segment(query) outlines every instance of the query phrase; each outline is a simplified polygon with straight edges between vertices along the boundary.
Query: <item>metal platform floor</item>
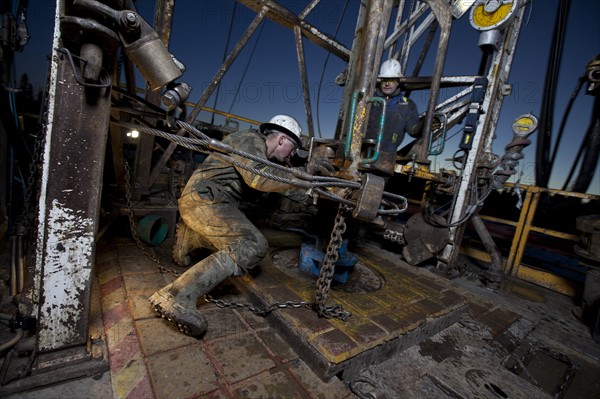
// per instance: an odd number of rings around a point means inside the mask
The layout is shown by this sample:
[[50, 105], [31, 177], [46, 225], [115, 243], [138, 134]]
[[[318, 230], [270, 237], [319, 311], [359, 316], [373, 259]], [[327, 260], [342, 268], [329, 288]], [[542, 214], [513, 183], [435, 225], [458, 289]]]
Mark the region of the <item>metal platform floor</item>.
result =
[[[279, 333], [283, 335], [320, 378], [326, 381], [337, 375], [344, 380], [351, 380], [364, 368], [371, 364], [379, 363], [422, 341], [457, 322], [467, 307], [467, 300], [456, 292], [446, 280], [409, 266], [397, 256], [390, 258], [366, 249], [359, 253], [359, 259], [351, 278], [344, 284], [333, 282], [327, 305], [339, 304], [353, 315], [345, 321], [335, 318], [321, 318], [311, 309], [296, 309], [275, 311], [268, 316], [269, 321]], [[253, 302], [260, 307], [266, 308], [272, 303], [314, 301], [316, 277], [298, 268], [300, 241], [302, 237], [288, 232], [271, 230], [265, 232], [273, 250], [252, 275], [232, 280], [239, 288], [248, 290]]]
[[[592, 341], [588, 329], [570, 316], [571, 299], [543, 289], [508, 281], [503, 290], [492, 292], [467, 279], [444, 280], [424, 269], [414, 268], [400, 262], [396, 253], [388, 252], [375, 243], [366, 243], [357, 250], [363, 262], [385, 279], [384, 287], [367, 293], [349, 292], [333, 286], [329, 302], [342, 304], [355, 314], [347, 323], [319, 318], [310, 309], [281, 309], [264, 318], [236, 306], [223, 308], [203, 301], [199, 306], [209, 321], [209, 330], [201, 341], [183, 335], [152, 313], [147, 298], [156, 290], [173, 280], [172, 274], [163, 274], [131, 239], [114, 237], [103, 239], [97, 246], [97, 282], [95, 299], [103, 327], [102, 336], [94, 338], [105, 345], [106, 371], [85, 377], [74, 375], [72, 379], [2, 395], [6, 399], [99, 398], [334, 398], [538, 398], [600, 398], [600, 345]], [[272, 300], [312, 299], [314, 277], [302, 277], [284, 268], [290, 258], [284, 245], [294, 245], [291, 235], [267, 234], [274, 249], [270, 262], [264, 263], [254, 276], [228, 279], [211, 294], [216, 298], [235, 303], [252, 303], [259, 306]], [[169, 260], [172, 241], [153, 248], [165, 267], [175, 268]], [[558, 363], [561, 367], [544, 370], [544, 365]], [[396, 269], [397, 278], [389, 277], [389, 268]], [[523, 372], [515, 358], [528, 365]]]

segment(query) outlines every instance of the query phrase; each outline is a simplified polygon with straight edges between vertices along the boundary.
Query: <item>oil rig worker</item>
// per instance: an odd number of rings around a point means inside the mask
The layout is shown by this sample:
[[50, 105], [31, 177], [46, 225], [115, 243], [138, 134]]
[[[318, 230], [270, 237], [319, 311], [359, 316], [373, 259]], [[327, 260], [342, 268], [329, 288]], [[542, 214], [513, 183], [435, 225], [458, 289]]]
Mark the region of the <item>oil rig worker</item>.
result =
[[[174, 261], [184, 267], [191, 263], [189, 252], [199, 248], [211, 249], [213, 253], [192, 266], [172, 283], [153, 294], [149, 299], [154, 310], [185, 334], [199, 338], [203, 336], [207, 328], [207, 321], [203, 314], [197, 310], [197, 299], [206, 294], [228, 277], [243, 275], [259, 263], [268, 252], [268, 242], [258, 228], [254, 226], [238, 207], [239, 202], [247, 200], [260, 192], [287, 192], [295, 188], [289, 184], [258, 175], [239, 166], [225, 161], [216, 154], [210, 154], [194, 172], [187, 183], [178, 201], [181, 218], [177, 231], [176, 243], [173, 250]], [[260, 125], [260, 133], [252, 130], [231, 133], [223, 139], [223, 143], [233, 148], [273, 162], [285, 163], [301, 144], [301, 128], [296, 119], [287, 115], [276, 115], [268, 122]], [[232, 158], [239, 163], [285, 179], [294, 179], [291, 173], [232, 153]], [[320, 159], [306, 165], [306, 172], [313, 174], [317, 172], [332, 171], [331, 165], [323, 165], [324, 160]]]
[[[402, 76], [400, 63], [393, 58], [382, 62], [376, 84], [375, 96], [386, 100], [385, 118], [381, 145], [378, 160], [371, 166], [376, 170], [392, 176], [396, 159], [396, 152], [406, 133], [413, 137], [418, 137], [422, 129], [422, 121], [420, 120], [416, 104], [410, 99], [402, 95], [399, 80]], [[376, 102], [371, 106], [365, 139], [376, 140], [378, 136], [382, 109], [380, 104]]]

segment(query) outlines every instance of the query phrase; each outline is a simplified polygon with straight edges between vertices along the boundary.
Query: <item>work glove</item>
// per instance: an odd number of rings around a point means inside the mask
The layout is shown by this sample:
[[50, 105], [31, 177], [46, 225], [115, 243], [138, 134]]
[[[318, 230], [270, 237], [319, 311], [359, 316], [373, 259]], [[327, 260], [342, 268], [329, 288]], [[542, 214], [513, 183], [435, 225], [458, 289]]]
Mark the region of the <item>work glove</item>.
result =
[[335, 168], [331, 165], [327, 159], [322, 157], [318, 157], [312, 159], [307, 163], [306, 168], [307, 173], [311, 175], [316, 175], [318, 174], [324, 176], [331, 176], [335, 172]]

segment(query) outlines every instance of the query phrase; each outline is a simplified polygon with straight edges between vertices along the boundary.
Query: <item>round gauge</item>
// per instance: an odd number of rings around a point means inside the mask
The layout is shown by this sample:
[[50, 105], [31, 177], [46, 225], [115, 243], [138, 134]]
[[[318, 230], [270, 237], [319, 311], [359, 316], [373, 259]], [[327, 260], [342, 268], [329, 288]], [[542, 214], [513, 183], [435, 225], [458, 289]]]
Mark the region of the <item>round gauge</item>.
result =
[[511, 20], [517, 5], [517, 0], [478, 0], [471, 9], [470, 18], [471, 25], [478, 30], [485, 31], [495, 29], [501, 29]]
[[512, 125], [512, 127], [514, 134], [521, 137], [525, 137], [529, 135], [535, 131], [537, 127], [538, 123], [537, 119], [534, 115], [530, 114], [525, 114], [516, 118]]

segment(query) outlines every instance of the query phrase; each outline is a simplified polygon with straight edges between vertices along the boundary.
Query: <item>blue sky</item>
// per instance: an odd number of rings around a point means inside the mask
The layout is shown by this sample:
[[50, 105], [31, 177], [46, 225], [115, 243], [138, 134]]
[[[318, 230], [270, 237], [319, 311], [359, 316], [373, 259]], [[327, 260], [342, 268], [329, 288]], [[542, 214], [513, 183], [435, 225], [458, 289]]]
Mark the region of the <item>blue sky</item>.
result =
[[[205, 105], [263, 122], [279, 112], [297, 116], [305, 132], [308, 126], [304, 114], [304, 104], [292, 31], [267, 20], [258, 29], [223, 80], [216, 105], [214, 95]], [[170, 50], [188, 68], [180, 80], [192, 85], [191, 101], [197, 101], [223, 61], [230, 21], [234, 19], [229, 50], [237, 42], [256, 14], [238, 3], [235, 14], [232, 0], [176, 0]], [[558, 0], [535, 0], [527, 10], [509, 80], [513, 87], [511, 96], [505, 97], [494, 145], [494, 152], [500, 155], [512, 136], [511, 124], [518, 115], [530, 112], [539, 116], [545, 74]], [[600, 2], [596, 0], [572, 0], [565, 45], [559, 79], [554, 121], [555, 136], [567, 102], [588, 62], [600, 52], [600, 25], [597, 21], [600, 11]], [[327, 52], [305, 40], [305, 50], [315, 129], [320, 126], [321, 137], [332, 137], [343, 91], [332, 82], [346, 64], [332, 54], [323, 73]], [[36, 89], [44, 84], [48, 65], [47, 56], [50, 52], [54, 13], [54, 0], [29, 0], [28, 25], [31, 41], [16, 59], [16, 76], [27, 73]], [[590, 121], [593, 97], [580, 93], [571, 113], [559, 155], [560, 161], [553, 172], [550, 187], [561, 188]], [[477, 45], [479, 34], [470, 25], [466, 15], [454, 24], [444, 73], [448, 75], [473, 75], [477, 73], [481, 53]], [[306, 20], [333, 37], [345, 0], [326, 0], [316, 7]], [[351, 48], [359, 0], [350, 0], [337, 35], [338, 40], [347, 47]], [[527, 184], [534, 184], [535, 134], [531, 137], [533, 144], [525, 150], [526, 158], [521, 161], [522, 181]], [[139, 12], [152, 24], [154, 1], [141, 0], [136, 3]], [[279, 1], [297, 14], [308, 4], [307, 0]], [[412, 96], [422, 112], [427, 106], [427, 92], [415, 92]], [[600, 194], [600, 170], [588, 192]], [[442, 167], [446, 164], [447, 154], [443, 154], [433, 161]], [[446, 144], [447, 148], [456, 148], [460, 134]], [[432, 62], [422, 70], [422, 75], [431, 74]], [[201, 112], [200, 118], [208, 121], [209, 115]], [[448, 89], [442, 96], [455, 94]]]

